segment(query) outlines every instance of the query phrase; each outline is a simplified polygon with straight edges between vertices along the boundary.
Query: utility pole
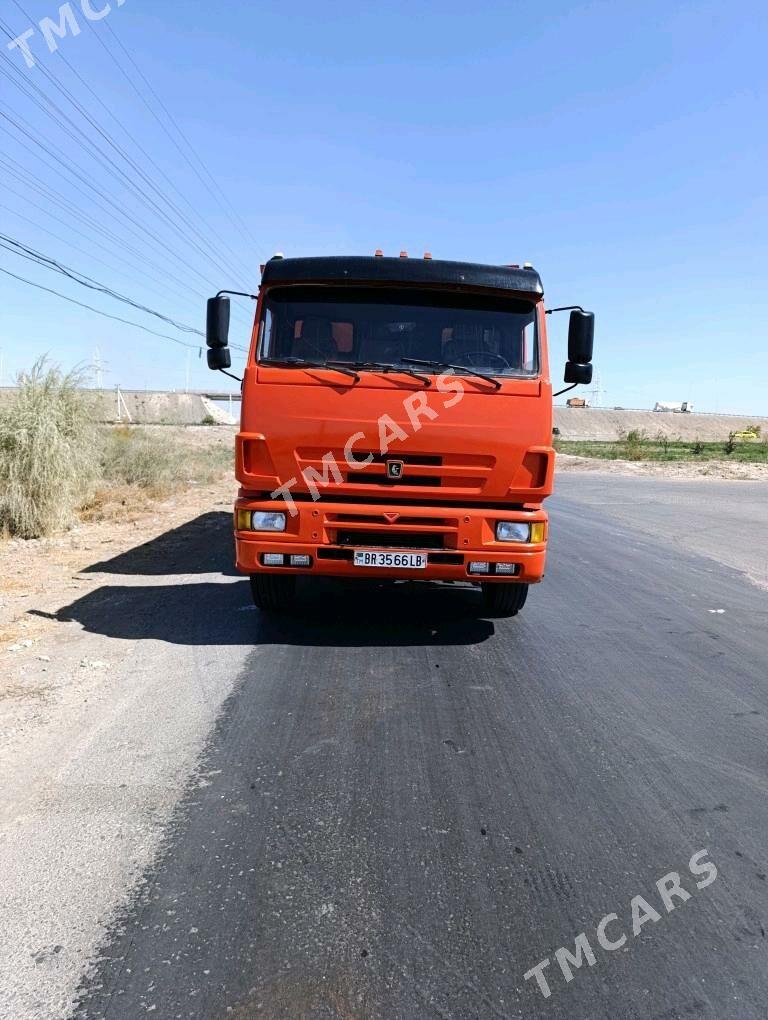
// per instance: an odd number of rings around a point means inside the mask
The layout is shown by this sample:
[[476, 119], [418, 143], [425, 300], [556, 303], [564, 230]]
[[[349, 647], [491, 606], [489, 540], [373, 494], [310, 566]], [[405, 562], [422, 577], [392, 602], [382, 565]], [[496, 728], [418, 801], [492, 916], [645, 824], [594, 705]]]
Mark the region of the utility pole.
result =
[[103, 372], [100, 352], [100, 348], [96, 345], [94, 353], [94, 372], [96, 387], [100, 392], [103, 388]]
[[600, 407], [600, 402], [601, 394], [606, 392], [601, 386], [600, 377], [599, 372], [595, 374], [592, 388], [589, 392], [592, 398], [591, 403], [593, 407]]

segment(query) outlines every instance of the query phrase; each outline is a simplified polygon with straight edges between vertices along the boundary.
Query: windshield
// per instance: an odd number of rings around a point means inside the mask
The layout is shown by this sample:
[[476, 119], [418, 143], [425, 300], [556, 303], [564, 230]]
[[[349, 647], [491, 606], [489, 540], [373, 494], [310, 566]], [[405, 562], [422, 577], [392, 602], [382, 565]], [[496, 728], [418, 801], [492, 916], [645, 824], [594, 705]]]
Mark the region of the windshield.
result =
[[271, 289], [267, 294], [262, 315], [259, 350], [261, 359], [296, 359], [317, 363], [334, 362], [359, 366], [408, 364], [409, 359], [418, 360], [420, 372], [439, 374], [441, 366], [452, 365], [454, 371], [478, 369], [494, 376], [532, 376], [538, 373], [538, 342], [535, 305], [515, 299], [408, 289], [303, 286]]

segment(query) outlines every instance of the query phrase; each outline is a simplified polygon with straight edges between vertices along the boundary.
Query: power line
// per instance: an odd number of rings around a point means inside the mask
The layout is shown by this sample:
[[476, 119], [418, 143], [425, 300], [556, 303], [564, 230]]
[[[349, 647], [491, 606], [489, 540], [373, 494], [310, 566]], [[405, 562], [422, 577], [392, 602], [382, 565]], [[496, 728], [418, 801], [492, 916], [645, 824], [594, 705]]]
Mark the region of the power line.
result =
[[[176, 282], [183, 288], [203, 301], [205, 296], [191, 286], [188, 281], [174, 275], [170, 270], [155, 263], [142, 252], [128, 244], [121, 237], [109, 230], [80, 208], [49, 187], [39, 178], [25, 170], [21, 164], [11, 158], [6, 159], [0, 158], [0, 167], [25, 186], [54, 203], [59, 211], [67, 213], [81, 225], [87, 226], [97, 235], [112, 241], [121, 247], [121, 254], [117, 254], [111, 249], [89, 237], [77, 228], [72, 226], [47, 208], [37, 203], [6, 184], [5, 191], [18, 197], [54, 220], [131, 267], [136, 268], [136, 264], [125, 258], [124, 252], [133, 253], [141, 262], [138, 271], [143, 275], [148, 275], [146, 271], [147, 267], [155, 269], [156, 273]], [[250, 325], [241, 308], [234, 308], [234, 312], [243, 317], [244, 325]], [[30, 220], [27, 220], [46, 232], [56, 235]], [[183, 300], [189, 300], [177, 291], [176, 294]], [[16, 215], [25, 220], [17, 211], [11, 210]], [[75, 184], [75, 189], [86, 195]], [[172, 288], [166, 287], [167, 291], [173, 292]]]
[[[0, 67], [0, 71], [31, 101], [113, 177], [128, 187], [131, 193], [162, 218], [164, 222], [189, 244], [191, 232], [205, 244], [205, 250], [192, 238], [191, 245], [198, 253], [228, 275], [229, 271], [210, 252], [213, 247], [207, 237], [202, 234], [175, 202], [166, 195], [114, 138], [108, 130], [104, 129], [61, 81], [42, 64], [40, 70], [47, 79], [67, 100], [74, 109], [154, 192], [183, 224], [186, 231], [165, 212], [144, 189], [127, 175], [107, 153], [80, 129], [48, 95], [18, 69], [8, 57], [0, 54], [21, 82], [16, 80]], [[55, 153], [27, 133], [21, 124], [0, 111], [0, 115], [24, 137], [48, 154], [68, 172], [116, 210], [118, 214], [136, 227], [143, 234], [150, 234], [148, 228], [80, 173], [81, 168], [71, 159], [68, 165]], [[64, 56], [60, 54], [62, 60], [79, 81], [118, 125], [140, 152], [157, 170], [186, 205], [195, 212], [191, 204], [143, 147]], [[153, 241], [161, 246], [174, 258], [202, 279], [209, 281], [174, 250], [154, 236]], [[142, 73], [142, 78], [179, 133], [182, 131]], [[125, 76], [125, 71], [120, 63], [89, 22], [89, 26], [100, 43]], [[21, 4], [14, 0], [15, 7], [32, 23], [28, 13]], [[10, 40], [14, 37], [6, 24], [0, 20], [0, 26]], [[117, 37], [112, 34], [135, 67], [135, 62]], [[149, 105], [141, 97], [158, 123], [162, 123]], [[232, 312], [242, 315], [244, 311], [235, 304]], [[132, 80], [126, 76], [130, 84], [137, 90]], [[37, 151], [36, 158], [46, 160]], [[188, 284], [175, 278], [183, 287]], [[172, 276], [164, 266], [162, 272]], [[234, 270], [235, 278], [239, 276], [238, 270]], [[216, 182], [211, 178], [213, 184], [218, 188]], [[210, 194], [210, 189], [203, 183]], [[177, 143], [171, 139], [178, 149]]]
[[132, 233], [143, 241], [142, 235], [147, 235], [160, 247], [198, 277], [206, 282], [210, 286], [214, 286], [207, 277], [179, 255], [176, 251], [158, 237], [154, 235], [110, 196], [88, 179], [85, 170], [70, 160], [71, 166], [56, 153], [34, 136], [22, 125], [12, 117], [0, 110], [0, 118], [13, 125], [21, 135], [48, 155], [66, 171], [95, 193], [108, 206], [113, 207], [120, 216], [133, 226]]
[[20, 276], [0, 267], [0, 272], [19, 281], [58, 297], [70, 303], [93, 312], [106, 318], [135, 327], [153, 335], [173, 342], [184, 347], [194, 349], [201, 349], [198, 345], [190, 344], [175, 337], [157, 332], [141, 324], [115, 316], [79, 301], [52, 289]]
[[[178, 124], [175, 118], [165, 105], [120, 39], [111, 25], [107, 23], [106, 28], [149, 91], [195, 159], [221, 198], [220, 207], [224, 208], [236, 228], [242, 230], [245, 236], [249, 236], [249, 230], [229, 201], [227, 197]], [[163, 124], [141, 94], [134, 81], [122, 68], [114, 56], [112, 58], [162, 128]], [[171, 139], [179, 152], [204, 186], [205, 182], [189, 158], [173, 139]], [[89, 22], [92, 32], [100, 39], [98, 32]], [[102, 42], [107, 52], [111, 54], [109, 48]]]
[[[45, 92], [16, 66], [8, 57], [4, 55], [4, 60], [12, 69], [21, 82], [4, 73], [30, 100], [57, 123], [60, 128], [72, 137], [71, 131], [75, 131], [93, 151], [91, 155], [113, 176], [119, 177], [143, 203], [155, 211], [170, 227], [183, 236], [182, 228], [165, 212], [140, 184], [136, 183], [104, 150], [84, 133]], [[49, 82], [65, 97], [72, 107], [170, 209], [183, 224], [189, 236], [184, 238], [222, 272], [233, 272], [236, 279], [240, 272], [231, 266], [226, 269], [211, 252], [215, 250], [211, 243], [179, 208], [154, 182], [143, 169], [130, 157], [109, 132], [101, 126], [56, 75], [41, 64], [41, 70]], [[87, 90], [95, 95], [79, 73], [72, 66], [62, 53], [61, 58]], [[13, 0], [14, 4], [32, 23], [29, 15], [17, 1]], [[0, 19], [0, 27], [12, 39], [9, 28]], [[191, 235], [203, 242], [207, 247], [203, 249]], [[67, 130], [61, 123], [62, 117], [72, 130]], [[33, 96], [32, 91], [42, 98], [42, 103]], [[120, 125], [130, 138], [130, 133]], [[55, 116], [47, 107], [55, 111]], [[120, 120], [113, 115], [119, 125]]]
[[[35, 288], [58, 297], [67, 302], [88, 310], [108, 319], [132, 326], [160, 338], [168, 340], [183, 347], [201, 351], [202, 346], [188, 343], [176, 337], [160, 333], [136, 322], [112, 315], [101, 310], [72, 298], [57, 291], [20, 276], [10, 271], [0, 267], [0, 272], [8, 276]], [[242, 348], [236, 347], [235, 349], [242, 350]]]
[[[55, 205], [57, 211], [67, 213], [81, 226], [88, 226], [96, 235], [120, 245], [121, 251], [131, 253], [143, 262], [138, 271], [145, 273], [147, 268], [154, 268], [156, 273], [161, 274], [169, 280], [173, 280], [186, 290], [203, 300], [205, 295], [195, 289], [186, 281], [155, 263], [138, 250], [96, 220], [82, 209], [48, 186], [38, 177], [29, 173], [15, 160], [9, 161], [0, 157], [0, 167], [22, 185]], [[3, 190], [16, 196], [75, 233], [111, 254], [115, 254], [111, 249], [90, 238], [80, 230], [73, 227], [49, 209], [33, 201], [27, 196], [6, 184]], [[114, 255], [129, 266], [137, 267], [122, 255]]]
[[98, 291], [155, 317], [178, 329], [183, 332], [194, 333], [202, 337], [205, 335], [202, 331], [182, 323], [150, 308], [71, 268], [60, 263], [56, 260], [41, 253], [6, 235], [0, 233], [0, 247], [61, 274], [89, 289]]
[[[224, 268], [192, 235], [188, 227], [186, 232], [159, 206], [157, 202], [118, 165], [115, 160], [88, 137], [57, 104], [53, 102], [35, 85], [28, 86], [26, 82], [21, 83], [10, 77], [0, 65], [0, 73], [20, 89], [32, 103], [54, 122], [61, 131], [78, 145], [92, 159], [135, 198], [152, 212], [188, 246], [216, 266], [218, 272], [227, 273], [231, 271]], [[17, 123], [0, 113], [22, 132]], [[43, 96], [42, 101], [35, 96], [31, 89]], [[107, 200], [113, 204], [113, 199], [108, 195]], [[4, 62], [8, 59], [0, 53]], [[201, 237], [195, 227], [191, 228]], [[188, 262], [188, 268], [192, 268]]]
[[[27, 260], [52, 270], [87, 288], [104, 294], [171, 325], [183, 332], [190, 333], [205, 337], [204, 333], [198, 329], [180, 322], [132, 299], [116, 291], [112, 288], [65, 265], [50, 257], [45, 255], [14, 239], [0, 233], [0, 247]], [[232, 344], [233, 349], [245, 351], [240, 345]]]

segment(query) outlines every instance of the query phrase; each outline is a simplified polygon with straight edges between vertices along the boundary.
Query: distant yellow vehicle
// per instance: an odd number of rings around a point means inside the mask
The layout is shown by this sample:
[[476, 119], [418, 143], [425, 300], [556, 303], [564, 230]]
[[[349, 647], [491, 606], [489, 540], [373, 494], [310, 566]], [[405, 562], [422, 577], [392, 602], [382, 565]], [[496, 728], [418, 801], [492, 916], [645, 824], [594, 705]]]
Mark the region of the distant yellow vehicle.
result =
[[734, 433], [734, 438], [744, 440], [758, 440], [761, 436], [761, 425], [753, 425], [742, 431]]

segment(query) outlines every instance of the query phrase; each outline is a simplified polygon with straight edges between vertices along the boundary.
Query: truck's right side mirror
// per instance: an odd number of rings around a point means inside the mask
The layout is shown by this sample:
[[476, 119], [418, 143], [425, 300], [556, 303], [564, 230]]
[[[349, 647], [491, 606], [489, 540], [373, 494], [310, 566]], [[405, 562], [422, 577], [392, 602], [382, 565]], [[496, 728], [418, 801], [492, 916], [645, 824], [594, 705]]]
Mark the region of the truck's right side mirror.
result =
[[570, 313], [568, 339], [568, 360], [566, 364], [564, 379], [566, 383], [589, 383], [592, 378], [592, 367], [591, 362], [593, 354], [594, 328], [594, 313], [574, 310]]

